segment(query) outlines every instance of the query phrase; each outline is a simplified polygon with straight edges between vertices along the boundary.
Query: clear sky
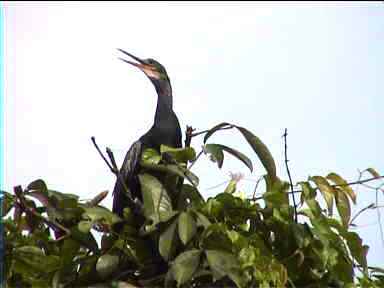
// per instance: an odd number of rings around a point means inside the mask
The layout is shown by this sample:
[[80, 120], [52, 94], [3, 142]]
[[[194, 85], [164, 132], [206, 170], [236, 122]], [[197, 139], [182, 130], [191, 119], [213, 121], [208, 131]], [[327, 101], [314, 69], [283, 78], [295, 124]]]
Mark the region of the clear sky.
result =
[[[5, 124], [4, 154], [5, 180], [2, 186], [7, 190], [18, 184], [25, 185], [38, 178], [44, 179], [50, 188], [67, 193], [77, 193], [85, 200], [106, 189], [112, 190], [115, 180], [93, 147], [89, 137], [94, 136], [102, 147], [110, 146], [120, 164], [130, 145], [152, 125], [156, 102], [156, 95], [153, 87], [143, 73], [118, 60], [117, 48], [122, 48], [142, 58], [154, 58], [165, 66], [171, 79], [174, 93], [174, 107], [183, 128], [188, 124], [202, 131], [224, 121], [242, 125], [257, 135], [267, 144], [276, 160], [280, 177], [287, 180], [284, 164], [282, 133], [288, 128], [288, 153], [294, 182], [306, 180], [309, 175], [326, 175], [333, 170], [350, 180], [356, 180], [359, 170], [374, 166], [383, 175], [384, 119], [384, 3], [377, 2], [322, 3], [224, 3], [86, 2], [3, 2], [5, 9], [5, 88], [4, 110]], [[229, 145], [251, 156], [256, 166], [253, 174], [230, 156], [225, 159], [223, 169], [219, 172], [207, 158], [195, 165], [194, 170], [201, 178], [200, 190], [207, 197], [219, 193], [224, 187], [207, 189], [228, 179], [229, 172], [242, 172], [248, 180], [242, 182], [243, 188], [251, 191], [255, 181], [264, 171], [245, 141], [234, 130], [212, 137], [212, 141]], [[383, 266], [384, 248], [380, 237], [376, 212], [372, 211], [361, 216], [357, 230], [371, 247], [368, 257], [370, 264]], [[375, 200], [374, 190], [358, 189], [358, 206], [352, 208], [354, 213]], [[198, 151], [202, 139], [194, 139], [192, 144]], [[103, 204], [111, 208], [111, 195]]]

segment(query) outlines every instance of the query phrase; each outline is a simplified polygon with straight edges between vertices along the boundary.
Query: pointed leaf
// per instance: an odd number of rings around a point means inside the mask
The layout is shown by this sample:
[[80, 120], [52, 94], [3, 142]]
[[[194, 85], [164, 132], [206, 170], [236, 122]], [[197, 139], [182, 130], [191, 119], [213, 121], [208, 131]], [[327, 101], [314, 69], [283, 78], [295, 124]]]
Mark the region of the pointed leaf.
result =
[[365, 170], [367, 171], [375, 178], [380, 178], [380, 174], [373, 168], [369, 168]]
[[104, 279], [106, 278], [115, 271], [118, 266], [119, 262], [119, 257], [115, 255], [112, 255], [106, 254], [101, 256], [100, 256], [96, 264], [96, 269], [100, 276]]
[[276, 177], [276, 166], [273, 158], [272, 155], [266, 145], [256, 136], [246, 129], [242, 127], [236, 126], [237, 128], [243, 135], [254, 151], [255, 152], [262, 163], [268, 174], [272, 179], [273, 181]]
[[203, 142], [206, 143], [209, 137], [217, 131], [223, 128], [227, 128], [228, 126], [228, 128], [232, 126], [231, 124], [223, 122], [224, 123], [221, 123], [215, 126], [208, 131], [205, 135]]
[[173, 252], [176, 248], [176, 239], [177, 241], [176, 235], [176, 231], [177, 221], [175, 220], [170, 224], [164, 232], [160, 235], [159, 242], [159, 250], [160, 254], [164, 259], [165, 261], [169, 261], [173, 253]]
[[342, 190], [338, 188], [334, 188], [336, 193], [335, 194], [336, 206], [342, 221], [344, 227], [347, 228], [350, 220], [351, 212], [349, 200], [346, 195]]
[[182, 188], [178, 197], [178, 202], [177, 206], [179, 210], [184, 210], [186, 207], [191, 206], [197, 206], [201, 205], [205, 202], [204, 199], [196, 187], [193, 186], [188, 184], [183, 184]]
[[196, 226], [196, 222], [189, 212], [182, 212], [179, 217], [178, 222], [178, 228], [179, 236], [184, 245], [186, 245], [192, 238], [196, 233], [197, 228]]
[[328, 209], [329, 215], [332, 215], [333, 207], [334, 190], [333, 188], [324, 177], [320, 176], [314, 176], [309, 178], [309, 180], [313, 181], [315, 183], [322, 194], [326, 202]]
[[172, 211], [172, 207], [171, 200], [166, 190], [163, 186], [161, 182], [155, 177], [151, 175], [147, 174], [141, 174], [138, 176], [140, 183], [143, 197], [144, 207], [144, 213], [145, 217], [149, 218], [152, 214], [157, 214], [161, 211]]
[[341, 190], [348, 195], [353, 202], [355, 205], [356, 203], [356, 195], [352, 188], [348, 185], [347, 181], [345, 181], [342, 177], [335, 173], [330, 173], [325, 177], [330, 180], [337, 185], [338, 185]]
[[251, 161], [247, 156], [240, 152], [232, 148], [219, 144], [205, 144], [204, 149], [205, 153], [209, 153], [213, 155], [217, 162], [218, 162], [219, 168], [221, 168], [224, 156], [222, 151], [225, 151], [230, 154], [234, 156], [244, 163], [251, 171], [252, 173], [253, 169], [252, 163]]
[[174, 261], [171, 268], [172, 270], [173, 277], [177, 282], [177, 286], [179, 287], [190, 280], [193, 276], [199, 266], [200, 260], [201, 250], [194, 249], [185, 252], [179, 255]]

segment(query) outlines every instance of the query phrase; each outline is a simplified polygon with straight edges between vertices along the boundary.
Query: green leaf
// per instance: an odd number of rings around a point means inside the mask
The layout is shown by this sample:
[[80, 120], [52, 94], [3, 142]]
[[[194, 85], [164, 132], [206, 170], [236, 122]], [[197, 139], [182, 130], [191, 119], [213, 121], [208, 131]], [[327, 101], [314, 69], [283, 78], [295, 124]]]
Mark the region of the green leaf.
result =
[[237, 182], [239, 182], [235, 180], [231, 180], [228, 184], [224, 191], [224, 193], [227, 193], [232, 194], [236, 192]]
[[221, 123], [215, 126], [208, 131], [205, 135], [203, 142], [206, 143], [209, 137], [217, 131], [223, 128], [228, 128], [232, 126], [231, 124], [227, 123], [223, 122], [225, 123]]
[[140, 183], [143, 197], [144, 207], [144, 215], [148, 218], [153, 215], [159, 214], [160, 211], [173, 211], [172, 207], [171, 200], [166, 190], [163, 186], [161, 182], [155, 177], [151, 175], [147, 174], [142, 174], [138, 175]]
[[203, 148], [205, 153], [211, 154], [211, 158], [213, 161], [218, 163], [219, 168], [221, 168], [223, 163], [224, 157], [223, 151], [224, 151], [234, 156], [244, 163], [251, 171], [252, 173], [253, 169], [252, 163], [251, 161], [247, 156], [240, 152], [232, 148], [219, 144], [205, 144]]
[[380, 174], [373, 168], [369, 168], [365, 170], [367, 171], [375, 178], [380, 178]]
[[224, 155], [223, 150], [214, 144], [205, 144], [207, 145], [203, 146], [203, 150], [205, 154], [210, 154], [210, 160], [213, 162], [217, 163], [218, 167], [218, 168], [222, 168], [224, 157]]
[[182, 210], [183, 210], [190, 206], [196, 207], [205, 203], [204, 199], [196, 187], [193, 186], [188, 184], [183, 184], [182, 188], [180, 192], [180, 195], [178, 196], [177, 209]]
[[170, 154], [174, 160], [175, 159], [178, 162], [186, 163], [186, 162], [194, 160], [196, 158], [196, 154], [195, 150], [191, 147], [181, 148], [175, 148], [164, 145], [160, 145], [160, 150], [161, 154], [166, 153]]
[[198, 177], [186, 168], [182, 167], [181, 165], [167, 164], [168, 165], [160, 164], [156, 165], [143, 162], [139, 164], [144, 168], [150, 170], [168, 173], [185, 178], [192, 184], [196, 187], [199, 183], [199, 181]]
[[301, 202], [302, 205], [306, 199], [312, 199], [316, 197], [316, 190], [312, 188], [309, 182], [303, 182], [305, 181], [297, 183], [301, 186], [302, 191], [300, 200]]
[[114, 272], [118, 266], [119, 262], [119, 257], [115, 255], [112, 255], [106, 254], [99, 257], [96, 264], [96, 269], [99, 275], [104, 279], [106, 278]]
[[33, 246], [23, 246], [14, 249], [12, 253], [15, 258], [19, 261], [21, 261], [35, 271], [39, 271], [43, 273], [49, 273], [59, 269], [60, 264], [60, 260], [58, 256], [52, 255], [47, 256], [40, 248]]
[[184, 252], [176, 257], [171, 267], [172, 271], [173, 277], [177, 282], [177, 286], [179, 287], [184, 284], [188, 282], [193, 276], [199, 266], [200, 260], [201, 251], [196, 249], [195, 249]]
[[351, 214], [351, 210], [349, 200], [346, 195], [341, 189], [335, 188], [334, 187], [335, 195], [336, 205], [344, 227], [347, 228], [349, 224]]
[[347, 181], [345, 181], [342, 177], [335, 173], [330, 173], [325, 177], [330, 180], [335, 184], [338, 185], [341, 190], [348, 195], [353, 202], [355, 205], [356, 203], [356, 195], [352, 188], [348, 185]]
[[83, 219], [88, 219], [92, 222], [101, 222], [110, 226], [121, 221], [121, 218], [116, 215], [106, 208], [101, 206], [96, 206], [90, 207], [84, 206], [83, 208], [85, 212], [82, 215]]
[[197, 218], [197, 222], [196, 224], [197, 226], [201, 226], [205, 228], [205, 229], [209, 227], [211, 224], [211, 223], [207, 217], [203, 214], [197, 211], [193, 211]]
[[313, 181], [315, 183], [322, 194], [326, 202], [328, 209], [329, 215], [332, 215], [333, 207], [334, 190], [333, 188], [324, 177], [320, 176], [312, 176], [314, 177], [309, 177], [309, 180]]
[[207, 250], [205, 251], [207, 258], [208, 263], [213, 275], [215, 281], [227, 276], [236, 283], [237, 287], [244, 287], [242, 282], [241, 276], [239, 270], [240, 265], [238, 261], [235, 256], [229, 253], [223, 251], [217, 250]]
[[157, 152], [157, 150], [150, 148], [148, 148], [144, 150], [141, 157], [142, 161], [149, 164], [157, 164], [159, 163], [161, 159], [161, 155]]
[[179, 215], [178, 222], [178, 228], [179, 236], [184, 245], [186, 245], [192, 238], [196, 233], [197, 228], [196, 226], [196, 222], [189, 212], [183, 212]]
[[159, 250], [160, 254], [164, 259], [164, 260], [168, 262], [176, 248], [176, 239], [177, 241], [176, 235], [176, 231], [177, 221], [175, 220], [170, 224], [164, 232], [160, 235], [159, 242]]
[[255, 152], [262, 163], [268, 174], [271, 178], [273, 181], [276, 177], [276, 166], [273, 158], [272, 155], [266, 145], [256, 136], [246, 129], [242, 127], [236, 126], [237, 128], [243, 135], [254, 151]]
[[80, 221], [78, 224], [78, 230], [83, 233], [87, 233], [90, 232], [91, 229], [93, 224], [91, 221]]

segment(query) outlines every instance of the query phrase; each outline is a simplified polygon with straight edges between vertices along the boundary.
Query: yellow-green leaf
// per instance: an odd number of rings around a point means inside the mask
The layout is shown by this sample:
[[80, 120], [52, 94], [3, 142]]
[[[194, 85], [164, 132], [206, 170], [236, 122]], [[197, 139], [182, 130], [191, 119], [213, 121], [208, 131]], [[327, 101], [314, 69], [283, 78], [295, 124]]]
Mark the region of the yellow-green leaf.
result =
[[365, 170], [367, 171], [375, 178], [380, 178], [380, 174], [373, 168], [369, 168]]
[[353, 202], [355, 205], [356, 203], [356, 195], [352, 188], [348, 185], [347, 181], [345, 181], [342, 177], [335, 173], [330, 173], [325, 177], [330, 180], [337, 185], [338, 185], [341, 190], [348, 195]]
[[196, 233], [197, 229], [196, 221], [194, 219], [190, 213], [186, 212], [182, 212], [179, 217], [178, 220], [178, 230], [180, 239], [183, 243], [185, 245], [191, 240]]
[[338, 188], [334, 188], [335, 194], [336, 206], [342, 221], [344, 227], [347, 228], [349, 223], [351, 212], [349, 200], [345, 193], [340, 189]]
[[191, 147], [182, 148], [178, 148], [170, 147], [165, 145], [161, 145], [160, 148], [160, 150], [161, 154], [166, 153], [170, 154], [177, 162], [182, 162], [186, 163], [187, 161], [191, 161], [195, 159], [196, 158], [196, 154], [194, 149]]
[[309, 180], [313, 181], [316, 185], [322, 194], [326, 202], [328, 210], [329, 215], [332, 215], [333, 208], [334, 190], [333, 188], [324, 177], [320, 176], [312, 176], [314, 177], [310, 177]]

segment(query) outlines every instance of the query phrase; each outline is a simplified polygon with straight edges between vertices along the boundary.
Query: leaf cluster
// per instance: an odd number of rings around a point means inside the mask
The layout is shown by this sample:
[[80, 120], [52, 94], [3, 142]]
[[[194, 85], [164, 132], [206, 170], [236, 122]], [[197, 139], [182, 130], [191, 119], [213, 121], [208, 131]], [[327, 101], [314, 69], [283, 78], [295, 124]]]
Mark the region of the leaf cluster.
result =
[[[221, 169], [226, 153], [236, 157], [252, 171], [254, 165], [249, 157], [233, 148], [221, 144], [207, 143], [212, 135], [224, 129], [237, 129], [258, 157], [266, 171], [264, 178], [266, 190], [262, 194], [261, 199], [244, 199], [236, 196], [236, 181], [231, 181], [223, 191], [214, 197], [204, 199], [198, 189], [199, 178], [187, 167], [187, 163], [195, 162], [197, 158], [194, 148], [178, 149], [162, 146], [160, 152], [148, 149], [142, 155], [139, 179], [143, 201], [143, 206], [139, 216], [126, 207], [122, 219], [98, 203], [105, 193], [88, 202], [83, 202], [75, 195], [50, 190], [42, 179], [31, 182], [25, 189], [17, 185], [13, 194], [3, 191], [2, 204], [2, 224], [4, 231], [4, 252], [5, 266], [3, 286], [10, 287], [283, 287], [384, 287], [384, 269], [369, 267], [366, 259], [368, 248], [357, 233], [350, 231], [351, 203], [356, 203], [356, 193], [341, 176], [333, 172], [324, 177], [313, 176], [299, 183], [301, 190], [300, 222], [295, 221], [294, 209], [289, 200], [289, 184], [277, 177], [275, 162], [266, 145], [256, 136], [245, 128], [227, 123], [220, 123], [206, 133], [203, 142], [203, 151]], [[326, 207], [321, 207], [319, 196], [323, 197]], [[338, 214], [332, 213], [335, 205]]]

